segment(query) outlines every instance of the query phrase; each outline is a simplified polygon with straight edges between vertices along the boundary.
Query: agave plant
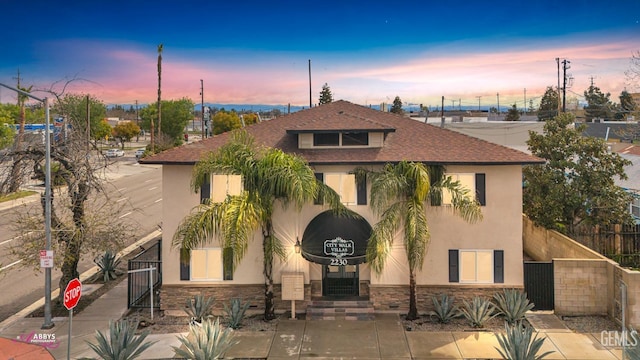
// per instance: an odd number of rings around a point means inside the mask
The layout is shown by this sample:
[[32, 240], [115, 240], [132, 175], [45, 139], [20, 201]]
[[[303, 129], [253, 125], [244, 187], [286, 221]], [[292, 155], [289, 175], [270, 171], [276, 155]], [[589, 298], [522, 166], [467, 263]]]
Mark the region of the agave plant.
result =
[[246, 311], [250, 305], [249, 301], [242, 304], [241, 299], [235, 298], [230, 301], [230, 306], [224, 303], [224, 310], [227, 316], [227, 324], [230, 328], [234, 329], [238, 329], [240, 327]]
[[445, 324], [450, 322], [454, 318], [458, 315], [459, 311], [458, 307], [454, 303], [454, 297], [451, 297], [445, 294], [441, 294], [439, 298], [435, 296], [432, 296], [432, 299], [434, 307], [434, 312], [439, 322]]
[[503, 358], [509, 360], [540, 360], [555, 351], [548, 351], [538, 356], [538, 354], [546, 338], [537, 338], [537, 332], [534, 336], [532, 327], [522, 325], [522, 321], [516, 321], [513, 325], [505, 324], [505, 333], [498, 334], [498, 341], [501, 349], [496, 348]]
[[124, 319], [114, 322], [110, 320], [109, 329], [109, 337], [105, 336], [102, 332], [96, 330], [96, 344], [87, 342], [89, 346], [101, 359], [110, 360], [128, 360], [135, 359], [141, 355], [145, 350], [156, 342], [144, 342], [149, 333], [148, 329], [144, 331], [139, 335], [135, 335], [138, 325], [138, 321], [132, 322]]
[[185, 311], [190, 317], [190, 323], [200, 323], [204, 320], [212, 316], [212, 311], [214, 299], [211, 297], [206, 297], [202, 294], [193, 296], [195, 297], [186, 300], [186, 304]]
[[460, 311], [473, 327], [478, 328], [482, 328], [486, 322], [498, 315], [495, 312], [495, 306], [487, 299], [475, 296], [471, 302], [464, 300], [463, 302], [464, 304]]
[[121, 261], [121, 259], [116, 259], [117, 255], [111, 252], [111, 250], [107, 250], [102, 256], [98, 256], [93, 260], [95, 264], [99, 267], [101, 272], [103, 275], [103, 279], [105, 283], [116, 278], [120, 274], [117, 268]]
[[496, 293], [493, 297], [499, 314], [503, 315], [507, 323], [511, 325], [520, 320], [524, 319], [526, 312], [534, 308], [534, 304], [529, 301], [525, 292], [514, 289], [505, 289], [500, 293]]
[[222, 328], [217, 318], [213, 324], [209, 319], [204, 321], [201, 325], [190, 324], [190, 330], [188, 336], [179, 336], [178, 338], [182, 345], [181, 347], [173, 347], [176, 357], [197, 360], [203, 360], [222, 359], [229, 348], [238, 343], [234, 338], [233, 329], [227, 328]]

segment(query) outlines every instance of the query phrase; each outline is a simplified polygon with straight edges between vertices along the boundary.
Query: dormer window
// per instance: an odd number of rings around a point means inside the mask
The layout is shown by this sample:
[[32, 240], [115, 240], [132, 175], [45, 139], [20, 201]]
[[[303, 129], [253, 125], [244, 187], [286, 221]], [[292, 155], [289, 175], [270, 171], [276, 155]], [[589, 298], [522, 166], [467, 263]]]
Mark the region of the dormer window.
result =
[[320, 147], [325, 146], [329, 147], [342, 146], [365, 146], [369, 145], [369, 132], [339, 132], [334, 133], [313, 133], [313, 145]]
[[313, 142], [314, 146], [339, 146], [339, 133], [317, 133], [313, 134]]

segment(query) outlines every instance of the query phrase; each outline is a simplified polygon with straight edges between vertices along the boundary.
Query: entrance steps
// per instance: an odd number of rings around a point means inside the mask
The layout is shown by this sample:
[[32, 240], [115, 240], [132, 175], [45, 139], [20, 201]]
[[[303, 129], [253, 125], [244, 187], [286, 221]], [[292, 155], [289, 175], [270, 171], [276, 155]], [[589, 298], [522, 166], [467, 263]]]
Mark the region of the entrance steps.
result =
[[371, 302], [367, 300], [324, 300], [313, 300], [308, 304], [306, 312], [306, 320], [375, 320], [375, 311]]

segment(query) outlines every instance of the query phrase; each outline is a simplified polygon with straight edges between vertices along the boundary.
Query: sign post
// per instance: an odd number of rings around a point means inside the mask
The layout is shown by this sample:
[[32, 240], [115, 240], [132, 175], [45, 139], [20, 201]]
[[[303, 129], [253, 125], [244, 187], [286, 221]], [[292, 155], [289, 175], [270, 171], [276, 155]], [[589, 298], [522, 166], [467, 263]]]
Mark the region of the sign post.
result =
[[73, 310], [77, 305], [80, 299], [82, 291], [82, 285], [78, 278], [73, 278], [67, 285], [64, 291], [63, 304], [69, 311], [69, 324], [68, 339], [67, 356], [67, 360], [71, 359], [70, 358], [70, 354], [72, 331], [72, 326]]

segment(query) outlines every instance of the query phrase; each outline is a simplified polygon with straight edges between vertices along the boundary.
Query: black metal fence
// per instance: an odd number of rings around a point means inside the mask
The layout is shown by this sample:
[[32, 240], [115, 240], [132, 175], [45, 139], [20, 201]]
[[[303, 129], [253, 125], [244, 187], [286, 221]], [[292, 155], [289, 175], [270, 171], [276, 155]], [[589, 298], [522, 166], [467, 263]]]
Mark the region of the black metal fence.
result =
[[629, 267], [640, 268], [640, 224], [633, 224], [631, 225], [617, 225], [598, 227], [583, 229], [577, 234], [573, 236], [575, 240], [593, 250], [614, 260], [624, 267]]
[[151, 289], [153, 289], [153, 308], [160, 308], [160, 302], [158, 290], [162, 283], [161, 258], [161, 239], [157, 242], [136, 256], [132, 259], [128, 261], [128, 308], [151, 308]]

